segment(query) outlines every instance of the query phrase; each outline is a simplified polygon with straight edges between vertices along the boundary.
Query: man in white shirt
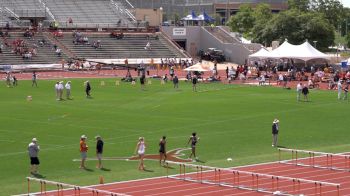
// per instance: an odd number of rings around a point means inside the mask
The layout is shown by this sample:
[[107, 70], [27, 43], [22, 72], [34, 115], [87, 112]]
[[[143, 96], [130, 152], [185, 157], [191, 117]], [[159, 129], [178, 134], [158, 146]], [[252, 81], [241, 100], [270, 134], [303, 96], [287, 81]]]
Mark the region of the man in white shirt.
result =
[[57, 100], [58, 102], [59, 98], [59, 91], [58, 86], [59, 88], [59, 82], [57, 81], [55, 85], [56, 101]]
[[342, 82], [341, 84], [342, 80], [341, 82], [340, 78], [337, 84], [338, 96], [338, 100], [342, 99], [341, 98], [342, 88]]
[[31, 163], [30, 172], [32, 175], [36, 175], [38, 171], [38, 167], [40, 163], [39, 160], [38, 155], [40, 148], [37, 143], [37, 139], [35, 138], [33, 138], [31, 143], [28, 146], [28, 152], [30, 159]]
[[71, 83], [69, 80], [65, 85], [66, 93], [66, 97], [69, 101], [71, 98], [70, 99], [71, 90]]
[[303, 86], [302, 88], [302, 83], [299, 83], [297, 86], [297, 101], [300, 101], [300, 97], [302, 90]]
[[63, 85], [63, 81], [60, 81], [58, 87], [59, 100], [63, 100], [62, 95], [63, 97], [63, 92], [64, 86]]

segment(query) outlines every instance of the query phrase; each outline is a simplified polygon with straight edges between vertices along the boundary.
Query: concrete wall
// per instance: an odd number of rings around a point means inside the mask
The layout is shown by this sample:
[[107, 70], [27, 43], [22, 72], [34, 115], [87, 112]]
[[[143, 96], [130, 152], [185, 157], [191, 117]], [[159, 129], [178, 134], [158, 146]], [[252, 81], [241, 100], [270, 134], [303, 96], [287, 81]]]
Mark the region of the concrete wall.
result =
[[[197, 26], [182, 27], [178, 27], [170, 26], [168, 27], [162, 27], [163, 32], [164, 32], [170, 37], [174, 40], [186, 40], [186, 48], [185, 50], [192, 56], [196, 56], [198, 51], [201, 49], [201, 45], [200, 47], [201, 41], [201, 37], [199, 36], [200, 34], [201, 28]], [[177, 30], [187, 29], [185, 30], [187, 34], [180, 35], [177, 33], [176, 32], [180, 32], [179, 31], [175, 31], [175, 33], [174, 35], [174, 29]]]
[[137, 8], [133, 11], [135, 11], [135, 18], [138, 20], [145, 21], [149, 22], [149, 25], [152, 26], [156, 26], [160, 25], [163, 19], [163, 12], [162, 10], [158, 8], [159, 9], [143, 9]]
[[[243, 44], [239, 43], [224, 43], [222, 42], [202, 27], [198, 26], [176, 27], [171, 26], [169, 27], [162, 27], [163, 32], [167, 34], [170, 37], [175, 40], [186, 40], [186, 51], [190, 53], [193, 56], [195, 56], [199, 50], [206, 50], [209, 48], [216, 48], [220, 50], [223, 50], [228, 61], [244, 65], [245, 61], [252, 52], [248, 48], [248, 47]], [[176, 31], [174, 36], [174, 28], [178, 28], [186, 29], [186, 34], [182, 35], [175, 35], [177, 34], [182, 34]]]

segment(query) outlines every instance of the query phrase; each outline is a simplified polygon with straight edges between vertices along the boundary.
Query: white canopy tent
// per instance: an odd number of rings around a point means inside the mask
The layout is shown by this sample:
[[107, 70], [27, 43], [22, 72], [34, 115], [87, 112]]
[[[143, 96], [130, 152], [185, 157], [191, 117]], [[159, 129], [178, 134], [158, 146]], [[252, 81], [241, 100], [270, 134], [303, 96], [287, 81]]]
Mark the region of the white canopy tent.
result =
[[267, 58], [281, 59], [284, 58], [293, 59], [297, 59], [302, 60], [306, 62], [306, 61], [314, 59], [324, 59], [329, 60], [330, 56], [325, 54], [321, 52], [316, 49], [306, 41], [306, 42], [300, 45], [293, 45], [285, 41], [283, 44], [271, 52], [269, 54]]
[[203, 67], [201, 63], [196, 63], [196, 64], [189, 67], [183, 70], [188, 71], [199, 71], [201, 72], [210, 71], [210, 69], [206, 68]]
[[261, 48], [259, 51], [253, 54], [249, 55], [249, 58], [254, 59], [265, 59], [270, 58], [270, 52], [264, 48]]

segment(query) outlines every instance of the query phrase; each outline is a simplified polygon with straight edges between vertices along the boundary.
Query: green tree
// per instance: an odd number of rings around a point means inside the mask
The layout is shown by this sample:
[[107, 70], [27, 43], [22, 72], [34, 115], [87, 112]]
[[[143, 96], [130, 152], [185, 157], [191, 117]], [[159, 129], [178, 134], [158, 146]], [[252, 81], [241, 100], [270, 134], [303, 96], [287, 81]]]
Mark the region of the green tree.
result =
[[[273, 16], [271, 10], [270, 5], [266, 4], [259, 4], [254, 10], [253, 14], [254, 18], [254, 25], [252, 29], [252, 39], [256, 39], [259, 35], [263, 33], [264, 28], [265, 28], [267, 23], [271, 20]], [[269, 43], [266, 43], [263, 41], [260, 42], [266, 45]]]
[[311, 6], [310, 1], [311, 0], [288, 0], [288, 8], [290, 9], [294, 9], [298, 10], [302, 12], [305, 12], [309, 10]]
[[308, 40], [312, 43], [313, 41], [317, 41], [317, 48], [324, 50], [329, 46], [333, 44], [335, 37], [334, 32], [334, 28], [324, 16], [324, 15], [319, 13], [313, 12], [302, 13], [297, 10], [294, 9], [279, 13], [266, 23], [264, 28], [259, 31], [254, 37], [254, 41], [268, 45], [274, 40], [278, 40], [282, 42], [286, 39], [293, 44], [300, 44], [307, 40]]
[[347, 48], [350, 48], [350, 34], [349, 32], [346, 36], [346, 42]]
[[253, 10], [250, 6], [251, 5], [243, 4], [245, 5], [241, 5], [237, 14], [233, 16], [231, 16], [228, 22], [228, 26], [230, 27], [232, 31], [234, 31], [242, 33], [250, 33], [254, 25], [254, 21]]
[[344, 17], [344, 8], [342, 4], [339, 0], [313, 0], [314, 7], [314, 11], [324, 14], [325, 16], [329, 21], [336, 29], [339, 28], [342, 22], [342, 18]]

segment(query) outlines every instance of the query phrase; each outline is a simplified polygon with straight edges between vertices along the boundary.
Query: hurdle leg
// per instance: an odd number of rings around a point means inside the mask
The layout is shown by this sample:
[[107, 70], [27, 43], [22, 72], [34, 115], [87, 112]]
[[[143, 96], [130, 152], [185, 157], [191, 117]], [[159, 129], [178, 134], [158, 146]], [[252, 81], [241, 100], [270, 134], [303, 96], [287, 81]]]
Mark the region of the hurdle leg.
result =
[[28, 186], [28, 196], [30, 195], [30, 180], [31, 179], [27, 178]]

